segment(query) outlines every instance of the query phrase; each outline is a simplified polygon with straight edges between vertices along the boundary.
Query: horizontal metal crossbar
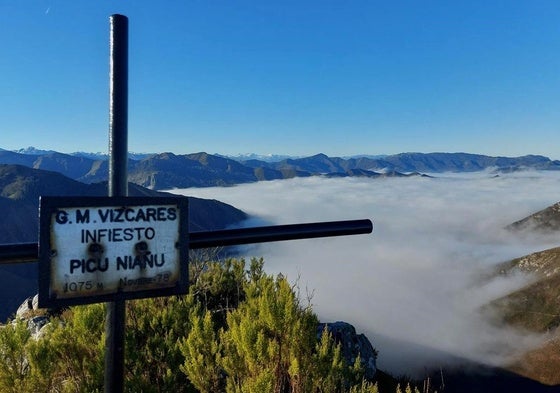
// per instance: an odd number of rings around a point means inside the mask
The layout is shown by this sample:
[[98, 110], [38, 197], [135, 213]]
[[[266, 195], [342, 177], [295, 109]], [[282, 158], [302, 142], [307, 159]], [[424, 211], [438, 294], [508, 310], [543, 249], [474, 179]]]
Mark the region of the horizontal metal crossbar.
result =
[[[189, 249], [196, 249], [280, 241], [313, 238], [365, 234], [372, 233], [374, 224], [368, 219], [356, 220], [310, 223], [258, 227], [211, 231], [193, 232], [189, 233]], [[38, 243], [20, 243], [18, 244], [8, 244], [0, 245], [0, 264], [26, 263], [38, 261]]]

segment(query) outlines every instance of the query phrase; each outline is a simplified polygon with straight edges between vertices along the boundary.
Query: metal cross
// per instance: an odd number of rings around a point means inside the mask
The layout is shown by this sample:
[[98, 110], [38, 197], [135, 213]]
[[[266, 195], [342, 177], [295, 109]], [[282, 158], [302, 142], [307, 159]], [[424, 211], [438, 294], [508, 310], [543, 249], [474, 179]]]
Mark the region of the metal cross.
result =
[[[120, 200], [128, 196], [127, 168], [128, 148], [128, 20], [126, 16], [116, 14], [110, 17], [110, 75], [109, 150], [109, 170], [108, 197]], [[370, 219], [355, 220], [283, 225], [189, 233], [188, 248], [195, 249], [310, 238], [362, 234], [372, 233], [373, 225]], [[109, 299], [106, 318], [105, 392], [123, 392], [125, 316], [125, 300], [116, 296], [115, 300]], [[38, 260], [39, 248], [37, 243], [0, 245], [0, 264], [33, 262]], [[40, 286], [46, 286], [40, 273]], [[186, 259], [180, 262], [185, 263]]]

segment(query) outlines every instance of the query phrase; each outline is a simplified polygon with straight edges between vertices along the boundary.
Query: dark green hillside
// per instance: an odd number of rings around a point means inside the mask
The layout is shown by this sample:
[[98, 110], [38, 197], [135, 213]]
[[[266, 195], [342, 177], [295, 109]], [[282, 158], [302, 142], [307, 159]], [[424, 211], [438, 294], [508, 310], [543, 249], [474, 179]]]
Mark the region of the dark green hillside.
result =
[[51, 153], [44, 155], [37, 156], [37, 158], [33, 164], [33, 168], [49, 171], [55, 171], [63, 174], [67, 177], [74, 179], [84, 178], [90, 171], [95, 161], [88, 158], [58, 153]]
[[160, 189], [198, 187], [232, 185], [239, 183], [253, 182], [258, 180], [253, 169], [245, 166], [234, 160], [202, 153], [186, 155], [175, 155], [171, 153], [164, 153], [152, 156], [136, 163], [130, 171], [129, 176], [130, 181], [148, 188]]
[[40, 195], [69, 195], [74, 192], [78, 195], [88, 187], [84, 184], [66, 177], [57, 172], [53, 172], [33, 169], [28, 167], [17, 165], [0, 165], [0, 195], [15, 201], [22, 201], [31, 202], [37, 204]]
[[550, 332], [560, 326], [560, 269], [560, 247], [531, 254], [514, 260], [501, 266], [501, 274], [512, 274], [516, 271], [533, 274], [535, 275], [535, 281], [503, 298], [493, 301], [491, 306], [498, 310], [503, 322], [518, 328], [540, 333]]
[[309, 172], [313, 174], [340, 173], [345, 173], [347, 168], [341, 167], [340, 162], [345, 160], [338, 158], [331, 158], [322, 153], [309, 157], [297, 159], [289, 159], [281, 161], [274, 166], [277, 169], [282, 170], [293, 169], [295, 170]]

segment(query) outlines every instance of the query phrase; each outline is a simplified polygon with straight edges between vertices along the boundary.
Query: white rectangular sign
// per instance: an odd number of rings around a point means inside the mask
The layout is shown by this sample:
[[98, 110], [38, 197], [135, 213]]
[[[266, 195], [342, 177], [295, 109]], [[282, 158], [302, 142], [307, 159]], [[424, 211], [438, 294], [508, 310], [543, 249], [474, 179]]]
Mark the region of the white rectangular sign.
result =
[[40, 280], [40, 303], [62, 305], [78, 304], [138, 297], [159, 296], [167, 294], [184, 293], [186, 289], [186, 260], [188, 251], [186, 230], [187, 210], [186, 198], [138, 198], [128, 197], [112, 198], [108, 197], [98, 198], [51, 198], [41, 199]]

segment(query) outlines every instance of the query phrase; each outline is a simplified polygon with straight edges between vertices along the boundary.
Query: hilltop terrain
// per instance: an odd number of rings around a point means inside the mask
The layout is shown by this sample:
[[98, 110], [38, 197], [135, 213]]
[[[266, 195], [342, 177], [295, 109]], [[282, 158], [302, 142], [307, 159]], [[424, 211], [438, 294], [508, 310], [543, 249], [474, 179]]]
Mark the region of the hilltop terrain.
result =
[[[499, 299], [494, 300], [487, 308], [496, 317], [496, 323], [503, 323], [529, 333], [546, 334], [548, 338], [541, 346], [526, 353], [509, 365], [508, 369], [516, 373], [549, 385], [560, 385], [560, 320], [560, 246], [523, 256], [499, 265], [495, 274], [499, 275], [528, 274], [532, 277], [531, 281], [524, 287]], [[560, 203], [555, 204], [507, 226], [510, 231], [521, 234], [532, 231], [543, 233], [557, 233], [560, 229]]]

